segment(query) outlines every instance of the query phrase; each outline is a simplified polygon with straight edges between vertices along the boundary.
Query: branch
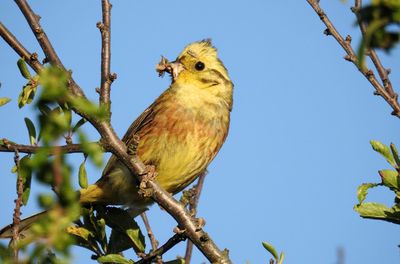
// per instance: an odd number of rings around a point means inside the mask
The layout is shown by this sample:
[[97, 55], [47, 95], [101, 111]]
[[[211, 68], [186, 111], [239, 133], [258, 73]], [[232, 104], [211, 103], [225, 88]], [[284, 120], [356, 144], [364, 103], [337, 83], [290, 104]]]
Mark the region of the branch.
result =
[[43, 69], [43, 65], [38, 61], [38, 57], [36, 53], [30, 53], [4, 25], [0, 22], [0, 35], [11, 48], [13, 48], [16, 53], [28, 63], [33, 70], [37, 73], [38, 73]]
[[20, 165], [19, 154], [17, 150], [14, 150], [15, 154], [14, 159], [15, 164], [17, 168], [17, 198], [15, 201], [15, 206], [13, 216], [12, 236], [12, 240], [11, 244], [13, 249], [14, 259], [15, 263], [18, 263], [18, 246], [17, 246], [19, 238], [19, 228], [21, 212], [22, 201], [23, 187], [23, 180], [20, 173]]
[[[204, 172], [199, 176], [198, 181], [195, 187], [195, 192], [194, 196], [192, 196], [189, 202], [189, 209], [193, 214], [195, 216], [197, 212], [197, 207], [201, 193], [206, 175], [207, 175], [207, 172]], [[190, 264], [193, 248], [193, 242], [189, 240], [188, 241], [186, 246], [185, 259], [185, 264]]]
[[[378, 72], [379, 75], [385, 89], [392, 97], [397, 99], [398, 95], [393, 90], [391, 82], [388, 77], [388, 70], [384, 68], [379, 58], [374, 49], [368, 48], [367, 52], [366, 53], [370, 58]], [[367, 26], [365, 22], [363, 22], [360, 13], [362, 6], [362, 0], [355, 0], [355, 5], [351, 10], [355, 13], [363, 38], [365, 39], [366, 34], [367, 30]]]
[[380, 96], [390, 105], [393, 110], [392, 114], [400, 118], [400, 106], [394, 93], [392, 94], [385, 89], [378, 81], [375, 76], [372, 70], [369, 69], [365, 66], [359, 64], [357, 57], [351, 45], [351, 37], [347, 36], [345, 40], [338, 32], [323, 10], [321, 8], [318, 0], [307, 0], [311, 7], [313, 8], [327, 28], [324, 32], [328, 35], [332, 35], [336, 40], [340, 44], [347, 54], [345, 57], [346, 60], [351, 61], [364, 76], [371, 84], [375, 89], [375, 94]]
[[[62, 153], [82, 153], [84, 152], [81, 144], [71, 144], [60, 146], [48, 147], [34, 146], [28, 145], [18, 144], [11, 142], [6, 139], [1, 139], [2, 142], [3, 140], [3, 144], [0, 144], [0, 152], [13, 152], [17, 151], [21, 153], [23, 153], [32, 154], [44, 149], [53, 150], [57, 150], [61, 152]], [[55, 152], [50, 152], [50, 154], [54, 153]], [[97, 143], [99, 142], [95, 142], [93, 143]]]
[[[148, 234], [148, 236], [151, 242], [152, 247], [152, 251], [156, 251], [158, 246], [158, 242], [155, 237], [151, 227], [149, 221], [145, 212], [144, 212], [140, 214], [143, 221]], [[162, 259], [160, 255], [156, 255], [157, 263], [161, 263], [162, 264]]]
[[111, 37], [110, 36], [110, 29], [111, 31], [110, 22], [111, 24], [110, 17], [111, 13], [110, 10], [112, 6], [108, 0], [102, 0], [102, 22], [98, 22], [97, 25], [101, 33], [102, 42], [101, 61], [101, 76], [100, 99], [100, 105], [105, 106], [109, 115], [108, 118], [110, 118], [110, 92], [111, 84], [116, 77], [116, 74], [110, 75], [110, 61], [111, 57], [110, 44]]
[[160, 255], [162, 255], [165, 253], [177, 244], [182, 241], [186, 240], [186, 236], [183, 234], [175, 234], [174, 236], [169, 239], [166, 243], [156, 250], [143, 257], [142, 259], [134, 263], [139, 264], [151, 263], [153, 259]]
[[[34, 14], [32, 10], [25, 0], [15, 0], [16, 3], [25, 17], [32, 31], [35, 35], [39, 43], [47, 58], [52, 65], [63, 66], [60, 60], [46, 34], [43, 30], [39, 23], [40, 16]], [[65, 69], [64, 67], [61, 68]]]

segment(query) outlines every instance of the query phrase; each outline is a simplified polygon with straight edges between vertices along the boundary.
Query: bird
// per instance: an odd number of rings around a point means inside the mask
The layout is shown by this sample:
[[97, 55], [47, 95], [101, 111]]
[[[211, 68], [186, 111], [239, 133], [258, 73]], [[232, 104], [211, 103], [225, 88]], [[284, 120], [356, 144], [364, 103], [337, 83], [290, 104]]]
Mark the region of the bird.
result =
[[[212, 44], [210, 38], [188, 44], [173, 62], [169, 62], [164, 56], [156, 68], [161, 76], [166, 72], [171, 75], [171, 84], [130, 126], [122, 139], [126, 146], [136, 144], [136, 155], [148, 166], [154, 166], [157, 172], [155, 180], [164, 189], [168, 192], [174, 194], [178, 193], [193, 182], [198, 176], [204, 172], [220, 150], [228, 134], [233, 100], [233, 84], [223, 63], [219, 58], [217, 50]], [[150, 198], [146, 198], [139, 194], [139, 188], [134, 177], [125, 166], [115, 156], [111, 156], [103, 171], [101, 178], [95, 183], [79, 191], [79, 202], [84, 205], [89, 204], [120, 205], [126, 206], [139, 213], [145, 211], [152, 202]], [[44, 213], [40, 213], [21, 221], [19, 228], [21, 232], [35, 222]], [[0, 230], [0, 238], [12, 238], [12, 224]]]

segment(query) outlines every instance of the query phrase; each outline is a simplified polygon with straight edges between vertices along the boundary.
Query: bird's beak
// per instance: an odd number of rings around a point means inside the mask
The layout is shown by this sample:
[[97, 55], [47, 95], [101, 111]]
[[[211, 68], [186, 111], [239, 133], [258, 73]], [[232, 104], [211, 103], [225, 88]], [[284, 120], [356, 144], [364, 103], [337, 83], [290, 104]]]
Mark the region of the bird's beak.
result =
[[178, 61], [175, 61], [170, 63], [171, 71], [172, 71], [171, 74], [174, 80], [175, 79], [176, 79], [180, 73], [181, 72], [185, 69], [183, 65], [183, 64]]
[[177, 61], [169, 62], [166, 58], [162, 57], [160, 62], [157, 64], [156, 69], [156, 70], [159, 74], [159, 76], [163, 76], [165, 72], [171, 74], [172, 78], [175, 80], [178, 76], [185, 68], [181, 62]]

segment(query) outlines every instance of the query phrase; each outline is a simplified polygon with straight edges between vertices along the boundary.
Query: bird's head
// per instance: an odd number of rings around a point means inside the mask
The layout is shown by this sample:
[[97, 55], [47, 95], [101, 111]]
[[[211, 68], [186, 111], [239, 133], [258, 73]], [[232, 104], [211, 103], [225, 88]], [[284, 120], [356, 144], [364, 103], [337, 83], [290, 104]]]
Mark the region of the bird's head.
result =
[[157, 67], [157, 71], [161, 74], [166, 71], [170, 73], [174, 82], [185, 83], [187, 82], [192, 84], [195, 83], [204, 88], [209, 88], [218, 85], [231, 85], [231, 81], [228, 74], [227, 70], [220, 59], [218, 58], [217, 49], [212, 44], [210, 39], [200, 41], [188, 44], [174, 62], [168, 62], [164, 57]]

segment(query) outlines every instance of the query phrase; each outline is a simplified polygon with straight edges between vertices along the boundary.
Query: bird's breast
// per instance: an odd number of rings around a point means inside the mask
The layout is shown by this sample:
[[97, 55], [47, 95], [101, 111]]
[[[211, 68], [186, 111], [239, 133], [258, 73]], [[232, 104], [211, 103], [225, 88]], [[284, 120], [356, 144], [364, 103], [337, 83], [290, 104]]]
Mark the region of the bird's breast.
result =
[[204, 171], [220, 149], [227, 135], [229, 123], [229, 111], [220, 109], [216, 106], [206, 106], [202, 109], [183, 106], [176, 102], [164, 102], [162, 107], [155, 109], [156, 113], [152, 122], [139, 132], [140, 140], [138, 148], [138, 154], [145, 164], [155, 165], [158, 173], [157, 180], [161, 186], [171, 193], [175, 193], [180, 191], [193, 181], [200, 173]]

